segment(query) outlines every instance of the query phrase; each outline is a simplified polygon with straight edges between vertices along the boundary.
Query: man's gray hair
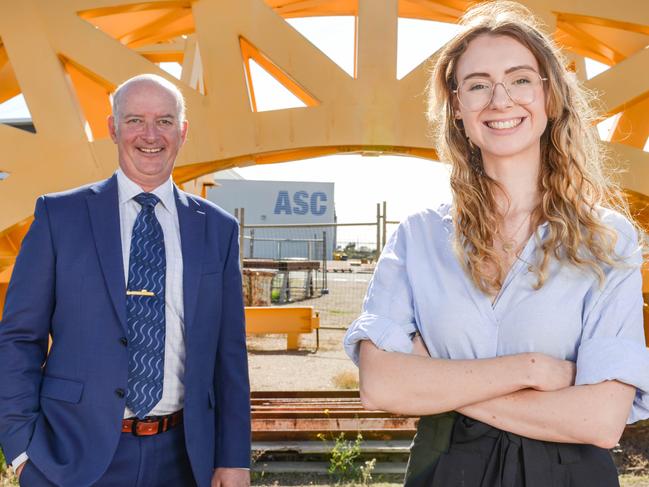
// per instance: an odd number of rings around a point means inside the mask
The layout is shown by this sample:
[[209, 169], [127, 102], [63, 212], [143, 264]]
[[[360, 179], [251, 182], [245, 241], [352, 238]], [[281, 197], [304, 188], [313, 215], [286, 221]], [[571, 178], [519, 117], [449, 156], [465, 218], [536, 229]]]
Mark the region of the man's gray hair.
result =
[[120, 84], [115, 91], [112, 97], [113, 115], [116, 121], [119, 121], [121, 116], [120, 107], [122, 100], [130, 86], [144, 82], [152, 83], [156, 84], [165, 89], [175, 98], [176, 102], [178, 119], [180, 123], [184, 123], [186, 112], [185, 101], [182, 93], [177, 86], [164, 78], [160, 76], [152, 74], [141, 74], [133, 77]]

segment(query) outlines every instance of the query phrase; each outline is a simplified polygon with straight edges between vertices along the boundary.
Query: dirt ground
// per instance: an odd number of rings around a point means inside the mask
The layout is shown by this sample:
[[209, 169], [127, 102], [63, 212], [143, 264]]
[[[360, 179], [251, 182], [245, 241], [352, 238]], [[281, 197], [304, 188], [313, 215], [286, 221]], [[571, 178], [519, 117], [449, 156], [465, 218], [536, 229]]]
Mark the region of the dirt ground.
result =
[[269, 390], [322, 390], [337, 389], [333, 379], [343, 373], [358, 375], [358, 371], [356, 367], [349, 359], [342, 349], [342, 341], [344, 334], [344, 330], [320, 330], [320, 349], [315, 353], [316, 344], [315, 335], [301, 337], [301, 348], [296, 351], [286, 351], [286, 337], [282, 335], [271, 335], [256, 337], [248, 339], [251, 389], [260, 391]]
[[[642, 475], [649, 476], [649, 419], [630, 426], [626, 428], [619, 446], [613, 450], [613, 456], [620, 472], [632, 475]], [[648, 483], [649, 486], [649, 479], [646, 479]]]

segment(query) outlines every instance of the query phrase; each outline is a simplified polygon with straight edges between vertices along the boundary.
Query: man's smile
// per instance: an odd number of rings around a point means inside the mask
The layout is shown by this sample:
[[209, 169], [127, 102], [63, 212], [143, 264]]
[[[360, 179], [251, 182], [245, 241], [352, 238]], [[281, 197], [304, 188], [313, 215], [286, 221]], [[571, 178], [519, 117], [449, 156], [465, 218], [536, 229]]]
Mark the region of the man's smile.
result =
[[138, 147], [137, 149], [141, 152], [143, 152], [147, 154], [153, 154], [158, 153], [164, 150], [164, 148], [162, 147], [152, 148]]

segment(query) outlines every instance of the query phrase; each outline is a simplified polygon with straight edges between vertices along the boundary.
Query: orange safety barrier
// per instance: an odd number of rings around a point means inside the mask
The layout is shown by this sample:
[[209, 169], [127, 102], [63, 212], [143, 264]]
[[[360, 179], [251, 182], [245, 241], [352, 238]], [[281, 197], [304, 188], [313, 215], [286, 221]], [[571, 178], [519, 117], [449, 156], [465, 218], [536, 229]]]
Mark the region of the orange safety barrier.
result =
[[319, 347], [319, 332], [320, 322], [319, 313], [314, 311], [313, 307], [308, 306], [306, 307], [245, 307], [246, 329], [246, 335], [261, 334], [287, 334], [287, 350], [297, 350], [299, 347], [299, 338], [300, 334], [312, 333], [315, 329], [316, 333], [316, 352]]

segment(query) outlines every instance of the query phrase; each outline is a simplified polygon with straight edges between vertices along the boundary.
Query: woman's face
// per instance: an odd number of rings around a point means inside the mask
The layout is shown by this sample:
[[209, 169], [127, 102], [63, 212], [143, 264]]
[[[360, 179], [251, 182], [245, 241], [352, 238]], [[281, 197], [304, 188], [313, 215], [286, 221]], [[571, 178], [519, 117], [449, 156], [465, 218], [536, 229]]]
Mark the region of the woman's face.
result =
[[[540, 139], [547, 125], [546, 103], [543, 83], [540, 79], [538, 62], [530, 50], [513, 38], [506, 36], [481, 35], [470, 42], [466, 50], [458, 60], [456, 74], [460, 95], [464, 101], [464, 105], [458, 101], [458, 96], [454, 97], [454, 115], [463, 121], [465, 132], [472, 142], [481, 149], [483, 160], [486, 165], [504, 159], [540, 157]], [[493, 95], [483, 108], [465, 102], [487, 94], [488, 100], [489, 84], [493, 86]], [[502, 84], [508, 85], [509, 92], [526, 103], [515, 102], [510, 97]], [[519, 95], [533, 93], [533, 101], [527, 103], [528, 98], [523, 100]], [[534, 87], [530, 92], [530, 85]]]

